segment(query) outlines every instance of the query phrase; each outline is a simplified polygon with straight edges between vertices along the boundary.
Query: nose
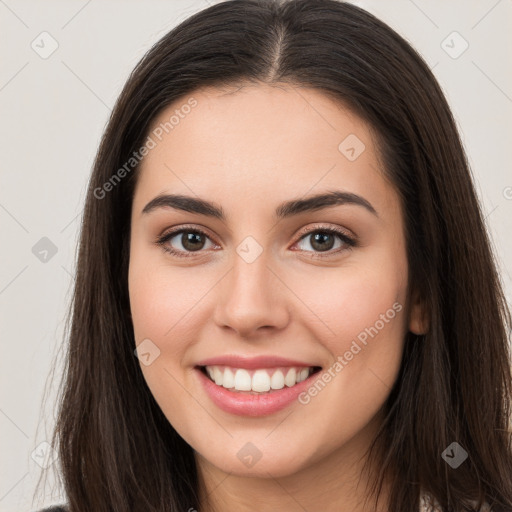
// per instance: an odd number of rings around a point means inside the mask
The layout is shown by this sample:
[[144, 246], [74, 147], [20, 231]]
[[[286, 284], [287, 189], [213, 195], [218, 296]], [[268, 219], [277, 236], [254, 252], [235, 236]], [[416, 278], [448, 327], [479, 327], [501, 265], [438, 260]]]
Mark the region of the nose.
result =
[[224, 329], [230, 329], [241, 337], [252, 338], [262, 334], [268, 335], [271, 331], [284, 329], [289, 321], [289, 313], [286, 300], [286, 287], [270, 267], [266, 258], [262, 255], [254, 261], [248, 263], [236, 255], [233, 267], [223, 281], [217, 298], [218, 303], [215, 309], [214, 318], [215, 324]]

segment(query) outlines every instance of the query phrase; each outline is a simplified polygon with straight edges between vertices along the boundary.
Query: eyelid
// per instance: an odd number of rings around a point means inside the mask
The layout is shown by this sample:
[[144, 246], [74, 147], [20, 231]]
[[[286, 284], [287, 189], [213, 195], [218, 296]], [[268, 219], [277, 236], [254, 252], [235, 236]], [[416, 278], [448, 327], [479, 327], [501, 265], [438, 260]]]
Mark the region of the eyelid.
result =
[[210, 233], [208, 229], [200, 225], [196, 224], [181, 224], [175, 227], [166, 229], [158, 236], [160, 240], [164, 238], [171, 237], [176, 235], [183, 231], [189, 231], [198, 232], [206, 236], [211, 239], [214, 238]]
[[355, 235], [349, 231], [339, 226], [332, 225], [328, 224], [324, 224], [320, 223], [320, 224], [313, 226], [314, 227], [309, 226], [301, 229], [298, 233], [298, 241], [305, 235], [318, 231], [323, 231], [334, 232], [345, 237], [349, 239], [356, 239]]

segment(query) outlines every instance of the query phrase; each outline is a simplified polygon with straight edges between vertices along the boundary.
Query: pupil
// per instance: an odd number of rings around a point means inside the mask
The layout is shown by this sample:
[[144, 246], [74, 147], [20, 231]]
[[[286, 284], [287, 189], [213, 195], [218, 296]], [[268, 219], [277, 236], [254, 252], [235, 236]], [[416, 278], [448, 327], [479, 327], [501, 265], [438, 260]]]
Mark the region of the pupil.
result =
[[[328, 233], [315, 233], [313, 237], [312, 247], [321, 251], [330, 250], [333, 246], [334, 239], [332, 235]], [[331, 243], [324, 245], [329, 238]]]
[[194, 233], [188, 232], [190, 233], [183, 233], [182, 238], [182, 246], [188, 250], [196, 251], [195, 250], [201, 249], [205, 242], [201, 240], [202, 235], [199, 233]]

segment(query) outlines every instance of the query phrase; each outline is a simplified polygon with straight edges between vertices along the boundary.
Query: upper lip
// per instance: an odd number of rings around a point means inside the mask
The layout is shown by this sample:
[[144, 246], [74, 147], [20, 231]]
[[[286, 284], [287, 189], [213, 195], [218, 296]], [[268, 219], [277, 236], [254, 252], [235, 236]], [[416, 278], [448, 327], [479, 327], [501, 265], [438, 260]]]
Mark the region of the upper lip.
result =
[[223, 355], [199, 361], [195, 366], [227, 366], [235, 368], [256, 369], [261, 368], [284, 367], [313, 367], [317, 365], [306, 362], [276, 356], [266, 355], [251, 357], [236, 355]]

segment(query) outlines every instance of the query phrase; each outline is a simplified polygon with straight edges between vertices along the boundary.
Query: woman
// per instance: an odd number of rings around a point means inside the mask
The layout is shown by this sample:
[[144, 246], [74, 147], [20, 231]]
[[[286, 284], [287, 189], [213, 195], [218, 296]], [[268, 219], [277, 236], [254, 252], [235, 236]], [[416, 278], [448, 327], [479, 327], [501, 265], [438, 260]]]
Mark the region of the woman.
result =
[[58, 445], [69, 511], [265, 510], [412, 511], [512, 510], [511, 375], [507, 330], [510, 319], [465, 155], [449, 107], [429, 67], [399, 35], [361, 8], [331, 0], [260, 1], [236, 0], [213, 5], [189, 18], [160, 40], [134, 69], [116, 105], [99, 149], [86, 200], [71, 321], [68, 363], [53, 444]]

